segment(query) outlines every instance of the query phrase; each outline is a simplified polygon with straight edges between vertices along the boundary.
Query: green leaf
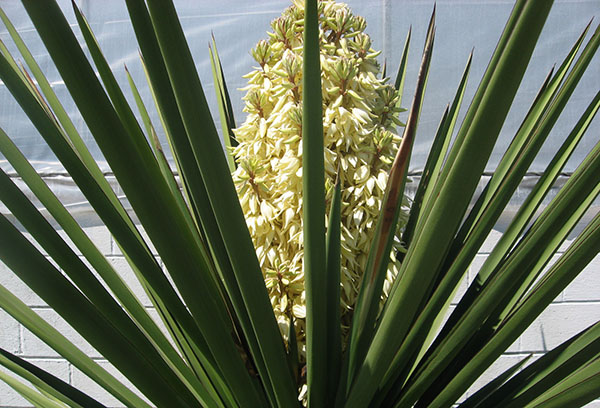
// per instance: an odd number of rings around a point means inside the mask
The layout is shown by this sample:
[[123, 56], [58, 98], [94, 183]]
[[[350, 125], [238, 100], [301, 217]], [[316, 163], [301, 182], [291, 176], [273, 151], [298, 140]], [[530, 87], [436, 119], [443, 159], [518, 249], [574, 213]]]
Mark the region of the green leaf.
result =
[[[60, 212], [57, 219], [85, 256], [97, 269], [111, 288], [125, 304], [128, 309], [145, 328], [156, 335], [160, 331], [141, 306], [137, 300], [130, 302], [131, 297], [110, 265], [91, 243], [76, 223], [58, 202], [41, 180], [34, 181], [35, 187], [31, 187], [32, 179], [39, 179], [31, 167], [27, 170], [22, 170], [26, 165], [25, 159], [21, 157], [10, 161], [23, 177], [23, 171], [29, 175], [24, 178], [29, 185], [55, 217]], [[48, 82], [16, 31], [9, 21], [5, 19], [6, 24], [14, 40], [34, 74], [50, 104], [54, 109], [70, 140], [66, 143], [66, 135], [62, 138], [55, 134], [50, 144], [56, 153], [58, 145], [63, 152], [59, 157], [63, 157], [66, 153], [73, 157], [70, 146], [77, 150], [77, 156], [85, 163], [86, 169], [76, 179], [86, 176], [88, 170], [104, 193], [100, 195], [102, 201], [107, 197], [113, 205], [108, 207], [113, 219], [115, 209], [122, 219], [118, 222], [124, 221], [135, 236], [133, 240], [142, 243], [141, 238], [128, 216], [76, 131], [70, 119], [65, 112]], [[37, 91], [32, 81], [24, 77], [20, 71], [17, 72], [43, 107], [51, 121], [54, 125], [54, 117]], [[161, 334], [155, 337], [162, 345], [163, 350], [169, 350], [171, 346]], [[133, 269], [142, 283], [142, 287], [146, 287], [144, 278], [140, 274], [138, 268], [132, 264]], [[117, 244], [121, 246], [122, 236], [117, 234]], [[159, 270], [158, 264], [151, 259], [150, 264], [155, 266]], [[93, 206], [97, 205], [97, 200], [91, 200]], [[151, 257], [149, 250], [146, 248], [147, 257]], [[40, 190], [44, 190], [41, 194], [47, 198], [40, 198]], [[81, 168], [80, 163], [76, 159], [75, 164]], [[14, 160], [21, 161], [20, 165], [14, 163]], [[152, 269], [147, 266], [143, 269], [147, 271]], [[4, 137], [5, 147], [8, 139]], [[43, 136], [49, 136], [46, 131]], [[72, 165], [66, 167], [72, 170]], [[104, 210], [99, 214], [106, 214]], [[5, 149], [4, 154], [9, 156]], [[89, 192], [85, 195], [90, 198]], [[13, 61], [12, 66], [16, 67]], [[74, 235], [78, 237], [73, 239]]]
[[237, 145], [233, 130], [236, 126], [228, 90], [226, 84], [224, 75], [214, 36], [213, 34], [212, 39], [212, 48], [209, 44], [209, 51], [214, 84], [220, 116], [223, 139], [228, 162], [231, 172], [235, 170], [236, 166], [235, 159], [231, 148]]
[[[552, 2], [543, 1], [519, 2], [515, 7], [499, 45], [467, 116], [473, 118], [465, 121], [470, 126], [460, 128], [458, 139], [465, 139], [456, 157], [435, 193], [436, 198], [422, 228], [418, 230], [399, 273], [402, 283], [391, 297], [369, 351], [349, 396], [350, 406], [365, 406], [374, 394], [390, 363], [406, 335], [418, 311], [422, 298], [431, 288], [431, 278], [437, 274], [452, 238], [458, 228], [490, 154], [523, 75]], [[407, 399], [406, 404], [414, 402]]]
[[[1, 75], [7, 87], [54, 152], [69, 172], [100, 216], [105, 221], [121, 246], [121, 241], [134, 242], [136, 246], [151, 258], [150, 251], [147, 247], [139, 248], [139, 245], [143, 243], [139, 234], [135, 229], [132, 222], [122, 208], [109, 187], [111, 194], [105, 195], [106, 190], [99, 185], [99, 181], [89, 173], [87, 168], [64, 137], [60, 130], [56, 127], [56, 123], [47, 115], [31, 91], [7, 65], [5, 59], [0, 58]], [[140, 265], [144, 265], [144, 269], [148, 272], [152, 270], [151, 264], [155, 264], [158, 270], [161, 269], [153, 258], [150, 264], [140, 260]], [[127, 239], [123, 237], [123, 230], [128, 235]], [[101, 180], [105, 182], [108, 187], [106, 180], [102, 176]]]
[[169, 311], [154, 293], [150, 290], [150, 297], [157, 306], [157, 311], [162, 320], [165, 324], [166, 328], [193, 372], [201, 383], [207, 390], [217, 407], [232, 406], [237, 406], [235, 399], [231, 390], [229, 389], [211, 356], [206, 354], [207, 346], [203, 340], [190, 335], [182, 330]]
[[[181, 194], [174, 175], [163, 152], [162, 147], [150, 119], [149, 115], [132, 78], [127, 69], [125, 68], [132, 92], [147, 131], [151, 136], [153, 149], [162, 173], [179, 205], [184, 216], [188, 219], [188, 223], [194, 233], [198, 227], [195, 221], [188, 212], [189, 210]], [[169, 329], [171, 335], [176, 338], [180, 348], [193, 368], [202, 378], [202, 382], [211, 389], [212, 385], [206, 376], [207, 375], [205, 369], [212, 370], [209, 366], [201, 364], [196, 354], [190, 350], [192, 346], [188, 340], [176, 326], [168, 312], [159, 300], [154, 296], [150, 296], [151, 299], [156, 299], [154, 303], [157, 307], [159, 314]], [[229, 396], [230, 400], [234, 400], [231, 394], [221, 382], [217, 381], [220, 385], [220, 392]], [[199, 246], [205, 247], [200, 236], [196, 237]], [[216, 286], [222, 286], [221, 280], [215, 279]], [[214, 247], [218, 241], [215, 240], [211, 247]], [[222, 294], [226, 289], [221, 289]], [[219, 396], [215, 394], [217, 400]]]
[[104, 407], [104, 405], [53, 375], [37, 367], [23, 359], [8, 352], [0, 348], [0, 364], [31, 383], [38, 389], [64, 403], [71, 407]]
[[[214, 295], [216, 288], [211, 276], [206, 253], [198, 247], [194, 236], [162, 177], [147, 142], [138, 127], [128, 121], [123, 122], [102, 90], [58, 7], [45, 7], [43, 12], [36, 3], [26, 2], [26, 7], [41, 34], [52, 28], [53, 36], [42, 36], [75, 101], [115, 174], [146, 231], [151, 238], [169, 272], [198, 325], [204, 329], [202, 334], [230, 386], [249, 391], [247, 400], [252, 401], [254, 392], [249, 375], [230, 335], [228, 322], [222, 300]], [[165, 228], [174, 228], [179, 234], [164, 235]], [[197, 268], [201, 273], [192, 274], [188, 273], [189, 268]], [[132, 167], [131, 160], [135, 160], [145, 165]]]
[[4, 287], [0, 285], [0, 306], [9, 314], [35, 335], [64, 357], [76, 367], [118, 399], [125, 404], [143, 407], [150, 407], [135, 394], [84, 353], [76, 347], [51, 325], [44, 320]]
[[[173, 150], [176, 163], [182, 176], [182, 181], [197, 222], [201, 223], [206, 241], [216, 262], [217, 271], [219, 272], [243, 330], [255, 364], [264, 382], [268, 395], [272, 394], [268, 372], [262, 357], [253, 325], [250, 321], [246, 307], [216, 219], [211, 206], [207, 205], [209, 198], [195, 155], [179, 112], [164, 62], [147, 9], [143, 2], [128, 0], [127, 4], [144, 58], [148, 63], [142, 64], [147, 71], [150, 87], [155, 99], [159, 113], [165, 125], [166, 134]], [[263, 314], [263, 320], [269, 316]]]
[[[571, 94], [596, 48], [589, 44], [569, 75], [563, 87], [558, 87], [570, 66], [583, 40], [587, 28], [564, 61], [556, 75], [545, 89], [539, 95], [500, 163], [497, 169], [456, 237], [445, 262], [448, 277], [456, 276], [454, 282], [459, 283], [458, 279], [467, 268], [500, 216], [550, 131]], [[476, 292], [479, 280], [488, 272], [489, 258], [480, 272], [476, 281], [447, 322], [438, 339], [444, 338], [449, 330], [454, 326]], [[496, 259], [504, 259], [506, 254], [498, 254]], [[532, 280], [536, 277], [533, 272], [528, 280]]]
[[356, 303], [349, 343], [349, 361], [348, 384], [351, 384], [357, 369], [362, 362], [366, 354], [373, 335], [382, 291], [394, 239], [396, 235], [398, 219], [404, 192], [410, 157], [415, 138], [422, 102], [425, 92], [428, 73], [432, 55], [435, 32], [435, 9], [430, 21], [415, 93], [407, 123], [400, 146], [393, 163], [388, 180], [380, 214], [378, 218], [375, 234], [370, 248], [365, 271]]
[[21, 382], [12, 377], [4, 372], [0, 371], [0, 380], [6, 382], [9, 386], [15, 390], [28, 401], [32, 404], [37, 407], [50, 408], [65, 408], [65, 405], [60, 403], [55, 400], [35, 391]]
[[146, 356], [98, 312], [95, 306], [86, 298], [22, 235], [15, 228], [3, 215], [0, 219], [0, 259], [76, 330], [95, 348], [108, 359], [149, 398], [158, 404], [168, 402], [177, 406], [187, 406], [190, 395], [180, 387], [174, 389], [167, 378], [163, 378], [154, 365], [156, 361], [148, 360]]
[[[438, 347], [433, 350], [429, 359], [424, 365], [438, 366], [437, 374], [433, 374], [430, 369], [426, 375], [435, 376], [440, 374], [439, 368], [449, 363], [453, 367], [464, 367], [470, 359], [471, 355], [482, 346], [493, 331], [491, 327], [500, 322], [498, 317], [512, 298], [514, 293], [521, 294], [539, 274], [571, 230], [573, 229], [600, 191], [599, 180], [582, 182], [582, 175], [592, 176], [593, 171], [587, 166], [598, 157], [592, 156], [593, 160], [586, 163], [581, 167], [584, 171], [575, 174], [548, 209], [543, 214], [530, 231], [508, 259], [506, 263], [476, 300], [471, 308], [454, 327]], [[434, 386], [438, 388], [445, 383], [445, 379], [454, 380], [453, 369], [442, 373], [443, 380], [438, 376]], [[446, 352], [450, 349], [444, 347], [444, 342], [447, 347], [450, 343], [459, 348], [454, 351], [456, 358]], [[586, 192], [586, 182], [596, 187]], [[536, 248], [538, 242], [545, 242], [546, 246]], [[546, 283], [550, 275], [546, 276], [538, 286]], [[561, 218], [549, 220], [562, 211]], [[465, 352], [460, 352], [461, 346], [456, 345], [464, 345]], [[452, 364], [447, 362], [454, 357]], [[420, 372], [423, 383], [424, 374]]]
[[544, 355], [514, 377], [482, 402], [490, 406], [507, 407], [516, 407], [525, 406], [551, 388], [561, 382], [571, 374], [584, 366], [600, 354], [600, 322], [593, 325], [584, 331], [576, 335]]
[[[178, 355], [139, 301], [116, 272], [110, 263], [99, 251], [77, 223], [47, 186], [4, 132], [0, 128], [0, 150], [26, 184], [64, 230], [74, 244], [103, 279], [111, 290], [136, 322], [160, 348], [162, 352], [169, 356], [169, 360], [178, 365], [179, 372], [190, 371], [183, 363]], [[194, 382], [195, 378], [191, 375], [186, 375], [187, 379]], [[25, 221], [30, 221], [31, 216], [25, 216]], [[17, 205], [17, 209], [21, 209], [21, 205]]]
[[[128, 0], [126, 3], [141, 51], [140, 59], [146, 75], [148, 85], [152, 94], [167, 140], [172, 151], [174, 160], [181, 178], [188, 203], [192, 210], [192, 214], [199, 229], [201, 224], [202, 228], [210, 229], [212, 224], [215, 224], [214, 217], [209, 207], [203, 204], [208, 200], [205, 186], [177, 106], [166, 68], [150, 18], [149, 13], [144, 3], [133, 0]], [[207, 243], [213, 246], [222, 246], [222, 240], [212, 236]], [[200, 234], [204, 236], [204, 231], [200, 230]]]
[[529, 195], [519, 209], [508, 228], [498, 242], [477, 275], [475, 281], [461, 300], [453, 315], [449, 318], [449, 322], [454, 322], [470, 304], [490, 276], [504, 260], [508, 251], [514, 246], [527, 225], [533, 217], [543, 200], [554, 184], [568, 160], [589, 126], [600, 106], [600, 93], [598, 93], [578, 122], [555, 155]]
[[[55, 1], [23, 0], [69, 91], [148, 236], [146, 242], [107, 182], [13, 25], [7, 27], [28, 67], [17, 63], [0, 42], [0, 76], [111, 233], [164, 324], [167, 334], [162, 333], [124, 282], [10, 140], [0, 129], [0, 149], [87, 260], [84, 264], [2, 172], [0, 176], [0, 194], [19, 223], [26, 227], [49, 255], [43, 255], [4, 217], [0, 217], [0, 257], [122, 372], [158, 406], [208, 406], [225, 407], [300, 406], [297, 392], [305, 390], [295, 333], [304, 324], [291, 318], [286, 352], [231, 176], [235, 164], [228, 152], [224, 153], [172, 0], [125, 0], [140, 47], [148, 82], [180, 178], [176, 181], [140, 95], [127, 72], [145, 130], [140, 126], [78, 8], [75, 13], [101, 78], [100, 82]], [[517, 0], [509, 21], [450, 151], [449, 145], [464, 93], [468, 66], [451, 106], [444, 114], [404, 237], [409, 248], [383, 310], [380, 297], [404, 190], [405, 176], [422, 101], [422, 90], [417, 90], [404, 141], [393, 169], [383, 211], [388, 220], [381, 216], [355, 312], [355, 323], [347, 354], [341, 359], [339, 218], [340, 186], [336, 186], [326, 233], [320, 55], [318, 46], [320, 2], [309, 0], [304, 18], [294, 28], [298, 34], [305, 28], [304, 78], [303, 191], [307, 316], [308, 406], [362, 407], [391, 406], [411, 407], [450, 406], [599, 251], [600, 214], [546, 275], [542, 275], [548, 261], [600, 191], [600, 147], [596, 146], [553, 202], [533, 224], [534, 214], [600, 107], [600, 92], [577, 124], [492, 254], [445, 330], [435, 339], [449, 302], [478, 247], [504, 207], [562, 109], [600, 42], [598, 31], [579, 58], [575, 60], [583, 35], [556, 74], [550, 74], [519, 132], [473, 210], [465, 216], [552, 2]], [[570, 406], [584, 403], [598, 395], [598, 341], [586, 332], [558, 349], [550, 359], [501, 386], [523, 363], [513, 366], [464, 404], [486, 405], [494, 394], [511, 401], [496, 401], [498, 406]], [[128, 406], [148, 406], [87, 358], [26, 306], [0, 290], [0, 305]], [[73, 391], [45, 376], [54, 387], [38, 382], [34, 390], [9, 377], [9, 381], [36, 406], [87, 406], [56, 390]], [[223, 71], [213, 38], [209, 47], [225, 142], [235, 124]], [[410, 37], [409, 31], [394, 86], [403, 91]], [[34, 371], [11, 366], [35, 383]], [[400, 97], [392, 118], [399, 126]], [[324, 31], [340, 22], [332, 20], [322, 23]], [[161, 264], [148, 247], [156, 247]], [[424, 90], [427, 75], [418, 81]]]
[[[176, 294], [163, 274], [161, 268], [151, 254], [149, 249], [141, 240], [139, 233], [132, 226], [131, 220], [124, 218], [94, 179], [58, 130], [55, 123], [46, 114], [27, 88], [4, 63], [4, 59], [0, 58], [0, 74], [8, 87], [34, 124], [59, 158], [115, 237], [119, 245], [128, 249], [124, 252], [128, 258], [134, 259], [138, 268], [142, 269], [153, 284], [154, 291], [159, 289], [164, 299], [169, 299], [170, 311], [178, 315], [179, 321], [191, 333], [198, 333], [191, 322], [191, 318]], [[195, 340], [200, 341], [203, 337], [196, 335]]]
[[[599, 107], [600, 95], [597, 95], [564, 143], [544, 173], [540, 180], [519, 210], [513, 221], [483, 265], [478, 275], [490, 276], [484, 273], [490, 265], [498, 266], [497, 262], [505, 260], [507, 250], [514, 245], [507, 242], [514, 242], [533, 215], [558, 176], [561, 170], [587, 129]], [[410, 351], [411, 347], [428, 347], [429, 341], [425, 340], [425, 330], [435, 330], [435, 325], [431, 325], [435, 315], [432, 311], [438, 311], [438, 319], [443, 317], [448, 303], [453, 298], [452, 291], [456, 290], [465, 269], [459, 269], [453, 266], [444, 277], [438, 288], [420, 315], [395, 359], [388, 375], [394, 374], [398, 377], [399, 367], [406, 363], [406, 359], [411, 357]], [[481, 291], [481, 287], [476, 281], [464, 295], [454, 313], [449, 319], [446, 325], [448, 331], [455, 326], [459, 316], [459, 311], [464, 310], [476, 299], [476, 294]], [[394, 385], [386, 379], [388, 389], [396, 390], [395, 395], [399, 394], [403, 381], [400, 376]], [[530, 278], [525, 281], [532, 281], [543, 265], [541, 264], [531, 272]], [[443, 332], [438, 335], [438, 340], [444, 338], [447, 332]], [[462, 356], [467, 361], [470, 357], [464, 352]], [[471, 351], [476, 350], [472, 346]], [[492, 264], [494, 259], [498, 260]], [[440, 309], [442, 304], [446, 305]]]
[[175, 177], [162, 148], [161, 144], [155, 129], [152, 123], [148, 112], [135, 83], [126, 66], [125, 69], [132, 93], [148, 135], [150, 138], [150, 144], [153, 150], [162, 174], [168, 184], [172, 194], [177, 200], [183, 214], [187, 217], [192, 228], [196, 228], [189, 214], [189, 210], [182, 196]]
[[[154, 289], [160, 292], [163, 299], [167, 299], [171, 313], [177, 314], [179, 323], [183, 325], [188, 333], [194, 333], [194, 340], [201, 342], [203, 338], [177, 295], [164, 275], [161, 269], [129, 219], [125, 217], [107, 196], [56, 127], [55, 123], [49, 118], [29, 90], [7, 66], [4, 59], [0, 57], [0, 75], [9, 89], [60, 160], [106, 224], [120, 246], [128, 248], [124, 252], [126, 256], [135, 259], [136, 270], [142, 270]], [[103, 132], [107, 130], [104, 121], [94, 122]], [[90, 87], [86, 84], [83, 96], [84, 100], [88, 98], [87, 92]], [[91, 113], [95, 114], [96, 105], [91, 103]], [[57, 44], [58, 49], [63, 50], [60, 39]], [[96, 81], [95, 75], [90, 73], [92, 79]], [[71, 68], [70, 59], [67, 67]], [[208, 362], [213, 358], [208, 356]], [[41, 14], [46, 17], [45, 13]]]
[[326, 311], [327, 315], [326, 319], [327, 323], [327, 365], [329, 372], [327, 376], [327, 406], [334, 406], [341, 371], [342, 349], [341, 326], [341, 304], [340, 306], [341, 286], [340, 278], [341, 272], [341, 183], [339, 179], [335, 183], [330, 209], [326, 240], [326, 245], [327, 267], [326, 271], [327, 277], [327, 306]]
[[412, 26], [411, 26], [406, 37], [400, 62], [394, 85], [397, 91], [399, 96], [398, 101], [396, 106], [399, 108], [401, 107], [402, 95], [403, 95], [406, 72], [407, 63], [410, 45], [411, 36], [412, 30]]
[[[53, 119], [56, 118], [64, 131], [64, 137], [68, 138], [69, 142], [96, 181], [100, 186], [104, 193], [111, 201], [123, 218], [129, 221], [126, 213], [112, 189], [110, 185], [105, 179], [99, 167], [86, 146], [83, 140], [77, 131], [71, 119], [66, 112], [40, 67], [37, 63], [15, 28], [0, 7], [0, 16], [8, 31], [27, 65], [31, 71], [41, 91], [46, 99], [48, 105], [52, 110]], [[9, 55], [5, 54], [6, 58], [10, 62]], [[129, 224], [133, 229], [133, 223]], [[39, 95], [35, 95], [39, 100]]]
[[[188, 135], [196, 135], [188, 139], [199, 166], [209, 199], [237, 280], [265, 365], [276, 396], [279, 403], [296, 404], [294, 385], [286, 363], [284, 346], [272, 310], [251, 239], [248, 232], [233, 183], [229, 174], [229, 168], [196, 71], [194, 62], [187, 44], [173, 5], [153, 0], [148, 2], [148, 6], [181, 116]], [[252, 404], [253, 397], [249, 396], [243, 403]], [[254, 358], [259, 359], [259, 355], [254, 354]]]
[[288, 362], [292, 375], [298, 385], [300, 382], [300, 378], [301, 374], [300, 369], [300, 362], [298, 350], [297, 337], [297, 333], [295, 329], [295, 323], [293, 315], [290, 312], [289, 318], [290, 320], [288, 334], [288, 343], [287, 352]]
[[[130, 340], [139, 350], [157, 366], [157, 370], [161, 372], [174, 383], [178, 383], [181, 379], [175, 379], [174, 375], [180, 373], [171, 366], [176, 365], [181, 372], [188, 374], [184, 382], [191, 382], [201, 394], [205, 393], [204, 389], [195, 379], [185, 365], [181, 364], [177, 355], [165, 341], [161, 340], [162, 336], [158, 336], [151, 342], [129, 317], [124, 312], [121, 307], [113, 298], [74, 252], [69, 247], [58, 234], [22, 193], [9, 179], [4, 172], [0, 172], [0, 197], [15, 217], [36, 239], [58, 265], [72, 280], [81, 292], [89, 298], [104, 317], [110, 320], [114, 327]], [[152, 325], [148, 324], [147, 319], [143, 319], [145, 326], [155, 335], [161, 332]], [[159, 354], [154, 347], [155, 342], [159, 344], [163, 351]], [[165, 354], [169, 356], [171, 360], [162, 361]], [[146, 317], [134, 309], [138, 316]], [[114, 283], [118, 278], [111, 277]]]
[[591, 363], [566, 379], [555, 387], [548, 393], [543, 395], [527, 406], [529, 407], [542, 408], [558, 408], [568, 406], [583, 406], [600, 396], [600, 356]]
[[[589, 28], [589, 23], [555, 75], [539, 94], [518, 131], [497, 167], [490, 181], [485, 193], [480, 196], [474, 207], [480, 209], [472, 212], [464, 223], [457, 235], [455, 248], [451, 249], [450, 259], [459, 251], [457, 247], [463, 246], [463, 241], [480, 242], [471, 238], [475, 234], [474, 229], [484, 230], [483, 235], [487, 236], [493, 222], [499, 217], [499, 213], [505, 206], [527, 170], [556, 122], [594, 54], [598, 46], [598, 34], [591, 39], [572, 70], [566, 78], [564, 85], [559, 87], [571, 66]], [[492, 207], [496, 207], [496, 216], [490, 216]], [[488, 221], [488, 228], [481, 227], [487, 217]]]
[[471, 53], [468, 60], [459, 85], [452, 103], [451, 108], [447, 107], [443, 115], [430, 151], [412, 204], [408, 221], [402, 235], [402, 240], [405, 246], [409, 248], [421, 211], [421, 207], [428, 201], [434, 186], [437, 180], [449, 146], [464, 94], [470, 69], [473, 53]]
[[[594, 150], [541, 216], [524, 239], [521, 247], [503, 267], [504, 271], [493, 278], [494, 284], [487, 287], [477, 299], [471, 308], [474, 312], [464, 316], [460, 323], [470, 322], [477, 325], [477, 314], [483, 313], [504, 296], [512, 291], [509, 286], [518, 286], [521, 279], [513, 271], [525, 274], [536, 264], [539, 251], [543, 253], [547, 242], [551, 241], [554, 246], [558, 245], [567, 234], [569, 227], [563, 228], [558, 220], [567, 220], [573, 213], [574, 218], [570, 228], [577, 219], [577, 213], [580, 217], [600, 190], [599, 170], [600, 160], [600, 143]], [[464, 391], [469, 378], [473, 380], [487, 368], [518, 336], [597, 254], [600, 249], [599, 232], [600, 215], [598, 214], [569, 248], [545, 275], [542, 281], [532, 289], [516, 310], [507, 317], [491, 339], [452, 379], [448, 386], [437, 397], [438, 401], [448, 401], [461, 395]], [[448, 360], [447, 348], [437, 347], [436, 352], [441, 360]], [[468, 332], [469, 328], [461, 324], [456, 326], [453, 332]], [[421, 379], [425, 379], [432, 371], [426, 370], [421, 373]], [[461, 342], [460, 338], [453, 337], [452, 342]], [[558, 234], [558, 238], [554, 239], [554, 234]], [[578, 207], [577, 202], [583, 202]]]
[[497, 391], [500, 388], [519, 370], [529, 361], [533, 354], [531, 354], [520, 360], [484, 386], [472, 395], [462, 403], [460, 405], [461, 408], [473, 408], [485, 406], [486, 405], [482, 405], [483, 402], [488, 403], [487, 397], [492, 393]]
[[327, 377], [328, 373], [327, 360], [323, 357], [327, 351], [328, 334], [327, 319], [319, 311], [328, 309], [326, 269], [324, 159], [321, 82], [318, 17], [317, 0], [307, 0], [305, 8], [303, 75], [303, 95], [302, 152], [303, 206], [304, 266], [306, 301], [306, 336], [308, 403], [310, 407], [325, 406]]

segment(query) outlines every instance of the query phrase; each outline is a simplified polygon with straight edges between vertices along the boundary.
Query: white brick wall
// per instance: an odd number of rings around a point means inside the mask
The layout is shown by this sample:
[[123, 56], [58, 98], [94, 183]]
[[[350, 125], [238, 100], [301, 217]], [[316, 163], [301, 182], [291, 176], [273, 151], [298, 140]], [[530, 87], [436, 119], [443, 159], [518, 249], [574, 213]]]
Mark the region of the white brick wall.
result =
[[[483, 384], [505, 369], [530, 353], [537, 357], [591, 324], [600, 320], [600, 256], [597, 256], [581, 275], [571, 284], [509, 349], [477, 382], [474, 388]], [[109, 407], [119, 407], [119, 403], [67, 362], [4, 312], [0, 310], [0, 346], [38, 365], [73, 385], [85, 391]], [[55, 312], [50, 309], [0, 262], [0, 283], [22, 299], [29, 306], [63, 333], [108, 370], [115, 373], [114, 368], [64, 322]], [[123, 256], [105, 228], [101, 227], [90, 227], [85, 230], [115, 267], [124, 275], [127, 282], [140, 297], [144, 305], [150, 306], [148, 299], [135, 279]], [[478, 269], [500, 235], [499, 231], [493, 231], [490, 237], [473, 263], [467, 277], [458, 293], [462, 294]], [[4, 408], [29, 407], [30, 405], [7, 386], [0, 381], [0, 407]], [[596, 401], [586, 406], [590, 408], [600, 408], [600, 401]]]

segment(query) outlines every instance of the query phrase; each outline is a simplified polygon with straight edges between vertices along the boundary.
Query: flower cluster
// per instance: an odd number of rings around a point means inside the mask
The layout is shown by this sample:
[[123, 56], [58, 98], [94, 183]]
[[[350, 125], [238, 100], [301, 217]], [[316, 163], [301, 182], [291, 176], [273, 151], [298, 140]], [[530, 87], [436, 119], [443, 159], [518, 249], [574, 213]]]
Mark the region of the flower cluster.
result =
[[[273, 22], [269, 39], [260, 41], [251, 53], [260, 66], [248, 74], [245, 101], [246, 121], [234, 132], [239, 144], [233, 151], [239, 165], [234, 174], [239, 196], [263, 271], [272, 304], [283, 334], [287, 336], [290, 317], [294, 317], [299, 344], [302, 352], [305, 311], [302, 221], [302, 63], [304, 7], [301, 1], [297, 1]], [[334, 181], [338, 176], [342, 186], [341, 267], [343, 324], [348, 326], [387, 183], [389, 170], [400, 139], [394, 132], [399, 124], [396, 89], [380, 77], [380, 67], [376, 59], [378, 52], [372, 51], [370, 38], [365, 32], [366, 24], [363, 18], [352, 14], [347, 5], [328, 0], [319, 1], [324, 141], [327, 201], [331, 200]], [[387, 289], [397, 269], [394, 249], [388, 273]]]

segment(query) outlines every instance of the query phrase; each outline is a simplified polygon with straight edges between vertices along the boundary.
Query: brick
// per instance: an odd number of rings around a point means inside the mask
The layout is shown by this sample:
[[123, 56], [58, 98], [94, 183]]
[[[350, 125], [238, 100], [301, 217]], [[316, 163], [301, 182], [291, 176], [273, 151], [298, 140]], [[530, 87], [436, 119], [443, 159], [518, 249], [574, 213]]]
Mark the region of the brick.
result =
[[19, 345], [20, 341], [19, 328], [19, 323], [15, 320], [7, 313], [0, 309], [0, 347], [12, 353], [18, 353], [20, 348]]
[[101, 253], [106, 254], [110, 253], [112, 246], [112, 238], [110, 233], [105, 226], [99, 226], [95, 227], [89, 227], [84, 229], [84, 230], [100, 251]]
[[600, 303], [564, 303], [562, 304], [551, 304], [523, 334], [521, 337], [521, 352], [546, 352], [554, 348], [574, 335], [600, 320]]
[[483, 254], [479, 253], [475, 257], [470, 265], [468, 274], [469, 276], [469, 284], [473, 282], [479, 271], [485, 262], [487, 258], [487, 254]]
[[[76, 346], [89, 356], [98, 358], [102, 356], [61, 317], [54, 311], [50, 309], [37, 309], [36, 312], [47, 322], [60, 332]], [[27, 329], [23, 329], [23, 354], [27, 356], [40, 357], [60, 357], [57, 353]]]
[[584, 269], [564, 291], [564, 301], [600, 301], [600, 254]]
[[482, 245], [479, 251], [479, 253], [483, 253], [487, 254], [491, 252], [494, 248], [497, 242], [500, 238], [502, 236], [502, 232], [495, 229], [492, 229], [488, 236]]
[[28, 359], [29, 362], [46, 371], [66, 382], [70, 382], [70, 377], [69, 373], [70, 365], [67, 361], [63, 360], [30, 359]]
[[114, 256], [109, 258], [110, 263], [112, 264], [115, 269], [138, 298], [144, 306], [150, 306], [152, 305], [148, 297], [139, 281], [135, 275], [135, 274], [124, 257], [116, 257]]

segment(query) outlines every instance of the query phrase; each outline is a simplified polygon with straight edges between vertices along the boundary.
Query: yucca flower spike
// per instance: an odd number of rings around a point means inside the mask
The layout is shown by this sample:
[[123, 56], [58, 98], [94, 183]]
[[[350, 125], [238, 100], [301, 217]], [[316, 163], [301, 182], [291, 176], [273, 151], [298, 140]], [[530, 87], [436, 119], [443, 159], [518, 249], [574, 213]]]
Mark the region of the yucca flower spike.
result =
[[[305, 303], [303, 267], [302, 206], [302, 43], [304, 4], [297, 1], [273, 22], [269, 40], [261, 40], [251, 52], [259, 66], [245, 76], [249, 80], [245, 95], [247, 118], [234, 132], [239, 145], [233, 151], [239, 165], [234, 174], [240, 200], [263, 272], [275, 313], [284, 337], [288, 334], [290, 318], [293, 314], [300, 352], [305, 352], [304, 333]], [[384, 78], [380, 78], [380, 66], [375, 58], [380, 53], [373, 50], [364, 19], [354, 15], [345, 4], [327, 0], [319, 2], [320, 18], [320, 39], [323, 99], [323, 119], [327, 202], [331, 200], [334, 181], [339, 176], [342, 185], [341, 282], [342, 324], [348, 327], [384, 193], [390, 168], [400, 140], [395, 128], [400, 125], [397, 90]], [[393, 252], [385, 288], [387, 292], [399, 266], [393, 255], [400, 247], [399, 241]]]

